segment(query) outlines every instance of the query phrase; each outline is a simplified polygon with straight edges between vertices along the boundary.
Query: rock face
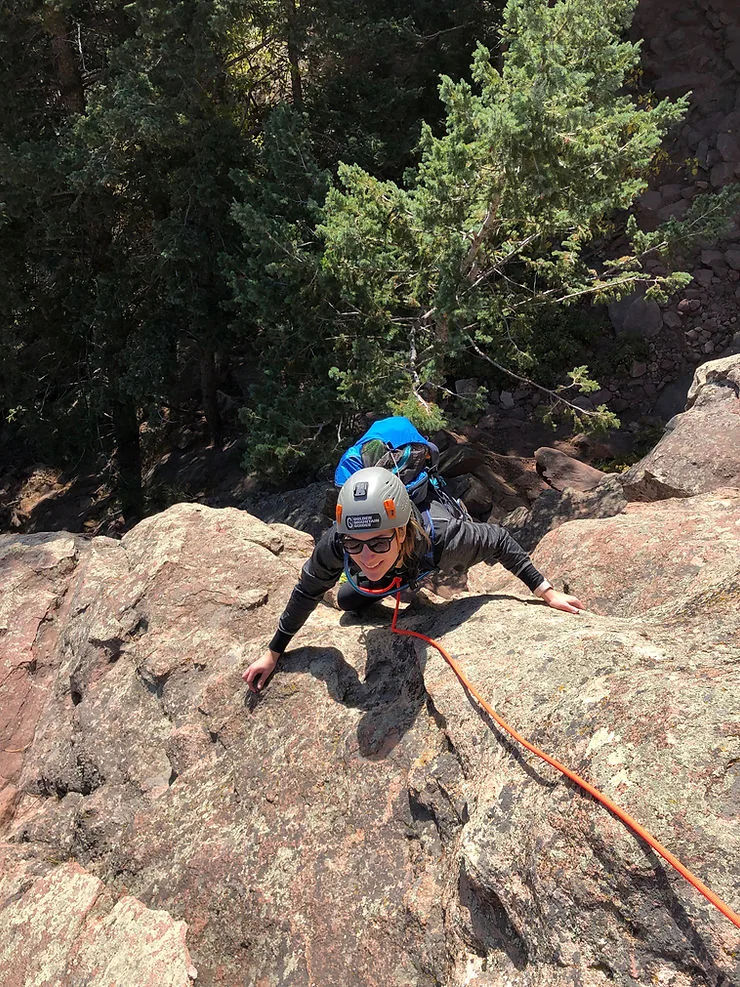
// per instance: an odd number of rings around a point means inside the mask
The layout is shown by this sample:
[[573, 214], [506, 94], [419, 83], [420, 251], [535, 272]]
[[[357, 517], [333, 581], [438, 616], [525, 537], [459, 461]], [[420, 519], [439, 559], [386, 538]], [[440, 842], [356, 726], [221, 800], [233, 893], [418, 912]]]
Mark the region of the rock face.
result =
[[593, 489], [583, 492], [567, 487], [562, 490], [551, 489], [542, 494], [529, 509], [521, 508], [511, 513], [504, 521], [504, 525], [521, 546], [531, 553], [546, 534], [569, 521], [586, 518], [607, 518], [622, 513], [627, 503], [621, 480], [617, 475], [608, 475]]
[[336, 495], [332, 496], [333, 491], [330, 482], [310, 484], [303, 488], [272, 495], [248, 498], [238, 506], [267, 523], [283, 523], [308, 533], [316, 540], [333, 522]]
[[[312, 541], [309, 535], [232, 510], [181, 504], [138, 525], [120, 541], [37, 535], [0, 537], [3, 584], [0, 648], [4, 804], [0, 849], [0, 986], [179, 983], [218, 984], [526, 987], [650, 983], [681, 987], [740, 983], [740, 932], [602, 809], [508, 739], [477, 712], [439, 655], [418, 642], [392, 635], [387, 604], [361, 623], [327, 606], [319, 606], [258, 702], [246, 691], [239, 674], [265, 646]], [[553, 581], [565, 580], [595, 608], [575, 618], [521, 595], [521, 584], [486, 565], [470, 570], [470, 592], [450, 602], [426, 594], [402, 614], [401, 625], [439, 639], [498, 711], [527, 737], [604, 789], [736, 909], [740, 871], [740, 643], [740, 491], [733, 489], [691, 498], [630, 505], [617, 517], [566, 522], [543, 538], [534, 558]]]
[[3, 984], [36, 985], [84, 984], [88, 985], [135, 984], [141, 987], [188, 987], [198, 977], [185, 945], [186, 923], [174, 921], [166, 912], [152, 912], [133, 897], [124, 895], [115, 902], [107, 892], [103, 883], [76, 864], [63, 864], [29, 883], [30, 876], [20, 868], [9, 866], [7, 851], [3, 856], [0, 880], [0, 975]]
[[697, 370], [687, 400], [686, 411], [671, 420], [661, 441], [647, 456], [623, 475], [625, 494], [629, 500], [658, 500], [664, 498], [690, 496], [720, 487], [740, 485], [740, 356], [732, 356], [700, 366]]
[[[263, 649], [312, 543], [311, 537], [278, 525], [269, 526], [241, 512], [182, 505], [144, 522], [119, 542], [101, 538], [85, 542], [65, 536], [17, 536], [0, 540], [0, 557], [11, 591], [5, 595], [4, 667], [13, 675], [24, 654], [28, 691], [41, 693], [34, 705], [18, 711], [10, 700], [1, 712], [16, 759], [6, 768], [5, 836], [17, 855], [4, 864], [13, 890], [28, 883], [17, 869], [54, 881], [60, 860], [74, 859], [104, 883], [114, 900], [127, 894], [186, 923], [199, 983], [413, 984], [426, 982], [415, 964], [428, 936], [409, 929], [402, 896], [412, 888], [420, 851], [406, 784], [413, 761], [421, 756], [434, 760], [444, 740], [426, 708], [422, 677], [412, 648], [381, 631], [368, 635], [366, 627], [342, 628], [334, 611], [320, 613], [315, 638], [307, 628], [303, 648], [288, 657], [263, 702], [254, 707], [239, 676], [249, 660]], [[442, 956], [444, 943], [431, 928], [429, 949]], [[2, 987], [25, 982], [0, 968]], [[6, 899], [10, 923], [19, 907], [12, 892]], [[35, 591], [39, 599], [35, 612], [25, 617]], [[73, 934], [68, 955], [83, 947]], [[134, 949], [132, 971], [142, 961]]]

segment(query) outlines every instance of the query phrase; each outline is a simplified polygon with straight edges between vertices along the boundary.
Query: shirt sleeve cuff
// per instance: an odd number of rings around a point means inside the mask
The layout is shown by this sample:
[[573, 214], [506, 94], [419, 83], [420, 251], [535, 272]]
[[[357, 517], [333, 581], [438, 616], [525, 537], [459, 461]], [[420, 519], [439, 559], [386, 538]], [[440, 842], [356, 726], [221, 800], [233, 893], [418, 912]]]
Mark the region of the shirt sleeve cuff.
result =
[[292, 639], [293, 635], [278, 629], [272, 639], [268, 646], [269, 650], [282, 654], [286, 649]]
[[549, 589], [553, 589], [552, 584], [548, 580], [544, 579], [532, 592], [537, 596], [541, 598]]

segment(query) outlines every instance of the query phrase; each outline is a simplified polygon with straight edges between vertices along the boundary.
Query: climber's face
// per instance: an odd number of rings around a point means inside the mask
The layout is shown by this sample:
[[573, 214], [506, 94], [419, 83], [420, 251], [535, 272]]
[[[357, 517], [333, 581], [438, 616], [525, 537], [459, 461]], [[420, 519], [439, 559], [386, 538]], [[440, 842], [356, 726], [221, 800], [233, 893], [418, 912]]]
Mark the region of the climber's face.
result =
[[359, 534], [350, 536], [344, 535], [342, 539], [344, 548], [358, 565], [365, 576], [373, 582], [379, 581], [390, 571], [398, 560], [405, 533], [405, 527], [400, 529], [390, 529]]

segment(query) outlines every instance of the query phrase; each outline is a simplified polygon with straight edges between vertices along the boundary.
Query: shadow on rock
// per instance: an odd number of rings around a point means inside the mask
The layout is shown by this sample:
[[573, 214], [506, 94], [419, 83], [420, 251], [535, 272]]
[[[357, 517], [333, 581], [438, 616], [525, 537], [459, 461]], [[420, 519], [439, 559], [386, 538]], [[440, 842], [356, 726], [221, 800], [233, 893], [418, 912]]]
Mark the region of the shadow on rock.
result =
[[[386, 631], [377, 630], [366, 635], [368, 655], [363, 679], [337, 648], [309, 646], [286, 652], [280, 665], [280, 675], [309, 674], [324, 683], [331, 698], [349, 708], [360, 710], [364, 713], [357, 726], [358, 747], [362, 756], [372, 760], [381, 760], [389, 754], [413, 724], [426, 699], [422, 670], [413, 647], [404, 640], [395, 639], [389, 648]], [[253, 710], [259, 702], [259, 697], [251, 697], [248, 704]], [[383, 641], [370, 639], [383, 637]]]
[[[363, 624], [369, 628], [362, 637], [367, 651], [364, 679], [337, 648], [306, 646], [285, 653], [279, 668], [280, 675], [309, 674], [325, 683], [331, 698], [347, 707], [364, 711], [356, 730], [361, 755], [372, 760], [382, 760], [393, 750], [413, 724], [422, 707], [427, 706], [431, 714], [435, 713], [424, 684], [427, 645], [412, 638], [393, 634], [390, 629], [391, 610], [378, 604], [360, 617], [342, 616], [342, 623]], [[402, 627], [432, 637], [453, 631], [491, 600], [504, 599], [525, 603], [505, 594], [482, 595], [440, 603], [415, 601], [400, 615], [411, 618], [414, 626]], [[532, 779], [549, 787], [555, 785], [529, 765], [519, 748], [466, 690], [467, 700], [505, 749]], [[256, 710], [261, 697], [249, 693], [245, 701], [250, 710]], [[543, 606], [542, 601], [526, 601], [532, 605]]]
[[[657, 853], [632, 831], [627, 828], [626, 833], [633, 841], [652, 869], [648, 871], [626, 869], [603, 844], [596, 840], [591, 843], [594, 853], [615, 884], [629, 881], [638, 900], [659, 895], [661, 901], [652, 903], [652, 908], [642, 908], [639, 915], [620, 912], [622, 920], [633, 935], [655, 940], [658, 935], [658, 929], [652, 926], [653, 916], [660, 914], [660, 905], [669, 913], [674, 923], [673, 928], [664, 924], [660, 928], [661, 950], [668, 949], [676, 955], [680, 955], [688, 944], [698, 966], [707, 978], [707, 982], [719, 987], [731, 987], [740, 981], [730, 978], [720, 969], [712, 955], [711, 947], [696, 928], [696, 920], [691, 917], [671, 885], [668, 874], [673, 872]], [[622, 896], [628, 900], [633, 896], [625, 890]], [[735, 969], [740, 974], [740, 963]]]

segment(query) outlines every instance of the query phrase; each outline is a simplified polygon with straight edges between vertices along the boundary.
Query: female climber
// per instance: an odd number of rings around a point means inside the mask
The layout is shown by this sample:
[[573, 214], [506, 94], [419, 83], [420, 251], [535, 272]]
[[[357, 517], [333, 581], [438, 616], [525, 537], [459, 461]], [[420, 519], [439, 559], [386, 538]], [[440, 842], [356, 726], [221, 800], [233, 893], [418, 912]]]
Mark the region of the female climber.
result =
[[262, 691], [287, 646], [329, 588], [335, 585], [345, 571], [348, 580], [339, 589], [337, 603], [342, 610], [358, 613], [383, 596], [405, 585], [415, 588], [420, 579], [432, 572], [462, 572], [479, 562], [501, 563], [550, 607], [577, 614], [585, 607], [578, 598], [556, 591], [533, 564], [528, 555], [503, 528], [495, 524], [474, 522], [465, 515], [455, 516], [445, 501], [431, 498], [421, 512], [413, 502], [399, 476], [382, 467], [369, 467], [353, 473], [342, 486], [337, 500], [336, 523], [319, 540], [294, 589], [265, 655], [254, 661], [242, 675], [252, 692]]

